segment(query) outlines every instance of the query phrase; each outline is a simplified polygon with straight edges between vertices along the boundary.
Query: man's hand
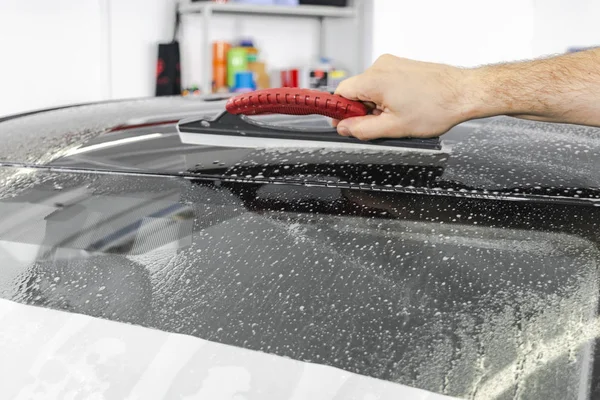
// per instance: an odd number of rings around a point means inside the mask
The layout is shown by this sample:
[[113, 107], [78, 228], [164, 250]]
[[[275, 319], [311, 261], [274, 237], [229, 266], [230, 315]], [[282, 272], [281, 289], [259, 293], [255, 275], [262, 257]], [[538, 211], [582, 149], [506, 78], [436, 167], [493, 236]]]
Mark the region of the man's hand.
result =
[[466, 93], [468, 71], [446, 65], [421, 62], [400, 58], [390, 55], [383, 55], [377, 59], [373, 65], [362, 74], [343, 81], [336, 90], [337, 94], [349, 99], [371, 102], [375, 105], [372, 115], [350, 118], [334, 122], [340, 135], [353, 136], [363, 140], [385, 137], [428, 137], [439, 136], [457, 124], [469, 119], [470, 106]]
[[446, 65], [414, 61], [389, 55], [382, 56], [362, 74], [343, 81], [335, 92], [346, 98], [374, 103], [373, 115], [350, 118], [334, 122], [340, 134], [366, 140], [387, 137], [431, 137], [441, 135], [457, 124], [470, 119], [501, 115], [507, 115], [534, 120], [600, 126], [600, 48], [576, 53], [530, 61], [493, 65], [470, 69], [462, 69]]

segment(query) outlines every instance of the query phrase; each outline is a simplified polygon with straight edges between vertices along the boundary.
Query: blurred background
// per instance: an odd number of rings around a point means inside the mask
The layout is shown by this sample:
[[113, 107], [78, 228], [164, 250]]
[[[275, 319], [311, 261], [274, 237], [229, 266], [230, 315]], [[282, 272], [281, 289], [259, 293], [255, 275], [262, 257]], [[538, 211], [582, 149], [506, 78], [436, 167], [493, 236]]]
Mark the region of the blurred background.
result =
[[0, 0], [0, 77], [1, 81], [0, 116], [68, 104], [173, 94], [191, 96], [219, 92], [238, 92], [267, 87], [297, 86], [331, 90], [342, 80], [365, 69], [381, 54], [386, 53], [422, 60], [448, 63], [467, 67], [490, 63], [523, 59], [592, 47], [598, 44], [597, 20], [600, 15], [600, 1], [596, 0], [280, 0], [213, 1], [170, 0]]

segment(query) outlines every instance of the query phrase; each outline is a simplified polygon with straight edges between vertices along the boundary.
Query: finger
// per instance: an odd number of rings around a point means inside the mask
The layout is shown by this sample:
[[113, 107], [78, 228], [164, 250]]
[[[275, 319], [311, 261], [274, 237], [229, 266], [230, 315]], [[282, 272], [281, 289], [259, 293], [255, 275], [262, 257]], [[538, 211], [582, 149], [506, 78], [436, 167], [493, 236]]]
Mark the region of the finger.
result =
[[402, 129], [397, 118], [390, 114], [383, 113], [379, 115], [371, 115], [349, 118], [343, 120], [338, 123], [337, 129], [340, 134], [343, 132], [362, 140], [368, 140], [386, 137], [405, 137], [409, 135], [402, 133]]
[[354, 76], [349, 78], [342, 81], [337, 87], [334, 93], [341, 96], [351, 100], [360, 100], [356, 96], [356, 89], [355, 91], [356, 83], [358, 76]]
[[370, 102], [374, 104], [381, 104], [381, 94], [375, 78], [368, 74], [362, 74], [347, 79], [341, 82], [336, 89], [335, 94], [341, 95], [341, 96], [351, 100], [357, 100], [365, 102]]
[[352, 136], [349, 130], [346, 128], [342, 126], [342, 127], [339, 126], [339, 122], [338, 125], [336, 128], [339, 135], [348, 137], [351, 136]]
[[[340, 134], [342, 136], [351, 136], [349, 132], [350, 131], [344, 130], [339, 131], [338, 129], [338, 134]], [[340, 120], [334, 119], [331, 122], [332, 126], [335, 128], [337, 128], [338, 124], [339, 124]]]
[[[382, 112], [382, 110], [378, 108], [372, 108], [374, 109], [370, 110], [371, 114], [376, 115], [380, 115]], [[340, 120], [336, 119], [332, 119], [331, 118], [330, 123], [332, 127], [337, 127], [340, 122]], [[337, 132], [345, 136], [350, 136], [350, 133], [345, 131], [343, 132]]]

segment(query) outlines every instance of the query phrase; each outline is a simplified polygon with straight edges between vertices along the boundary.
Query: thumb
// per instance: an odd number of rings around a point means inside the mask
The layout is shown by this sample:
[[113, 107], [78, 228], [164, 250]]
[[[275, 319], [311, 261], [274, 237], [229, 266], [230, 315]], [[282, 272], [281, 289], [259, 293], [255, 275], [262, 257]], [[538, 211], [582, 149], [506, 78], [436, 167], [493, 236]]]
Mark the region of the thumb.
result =
[[396, 116], [385, 113], [382, 114], [348, 118], [340, 121], [337, 125], [337, 130], [340, 135], [347, 136], [353, 136], [361, 140], [368, 140], [386, 137], [403, 137], [401, 124]]

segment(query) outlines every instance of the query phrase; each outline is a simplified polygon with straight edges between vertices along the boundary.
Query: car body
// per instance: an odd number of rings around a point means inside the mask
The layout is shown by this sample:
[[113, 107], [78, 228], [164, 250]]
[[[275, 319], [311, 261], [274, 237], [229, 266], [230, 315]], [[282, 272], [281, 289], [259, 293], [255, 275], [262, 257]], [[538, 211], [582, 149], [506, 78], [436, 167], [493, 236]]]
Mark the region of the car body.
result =
[[[169, 398], [472, 398], [583, 399], [598, 396], [598, 279], [600, 204], [600, 129], [525, 121], [503, 117], [463, 123], [443, 136], [443, 151], [371, 149], [357, 151], [335, 148], [255, 148], [181, 143], [178, 121], [213, 117], [223, 110], [225, 100], [207, 97], [198, 99], [170, 98], [83, 105], [0, 120], [0, 246], [3, 268], [0, 272], [2, 373], [9, 382], [2, 397]], [[325, 127], [326, 118], [272, 115], [261, 120], [275, 126]]]

